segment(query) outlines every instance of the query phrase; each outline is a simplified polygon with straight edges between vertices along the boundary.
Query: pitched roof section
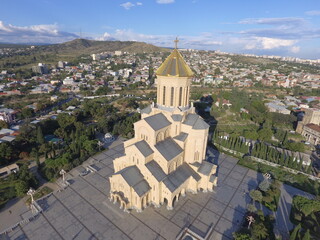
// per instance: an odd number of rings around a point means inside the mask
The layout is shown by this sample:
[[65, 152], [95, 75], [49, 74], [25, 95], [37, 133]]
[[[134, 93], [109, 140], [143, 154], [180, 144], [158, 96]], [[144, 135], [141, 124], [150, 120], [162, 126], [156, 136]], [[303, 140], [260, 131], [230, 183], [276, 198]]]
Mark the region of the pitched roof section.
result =
[[133, 188], [135, 191], [139, 196], [140, 197], [142, 196], [150, 190], [151, 188], [146, 180], [143, 180], [134, 186], [133, 187]]
[[156, 72], [156, 75], [161, 76], [167, 76], [186, 77], [191, 77], [194, 75], [192, 71], [189, 67], [185, 62], [182, 56], [178, 50], [174, 49], [173, 51], [162, 64], [158, 69]]
[[187, 125], [192, 126], [193, 129], [206, 129], [210, 127], [199, 115], [195, 114], [188, 114], [186, 117], [185, 121], [183, 123]]
[[140, 197], [150, 190], [151, 188], [144, 178], [139, 169], [135, 166], [131, 166], [122, 170], [115, 174], [120, 174], [128, 184], [130, 186], [131, 186]]
[[190, 177], [194, 178], [198, 182], [201, 178], [194, 170], [185, 163], [182, 164], [182, 165], [177, 168], [177, 170], [168, 175], [167, 178], [164, 179], [163, 182], [168, 189], [172, 192], [173, 192], [186, 181]]
[[172, 121], [181, 121], [182, 119], [182, 115], [176, 114], [174, 114], [170, 117], [174, 120]]
[[141, 110], [141, 113], [144, 113], [149, 114], [151, 111], [151, 106], [147, 106], [147, 107]]
[[156, 131], [168, 126], [171, 124], [168, 120], [162, 113], [160, 113], [144, 118], [144, 119], [149, 125], [152, 129]]
[[187, 138], [188, 134], [183, 132], [180, 133], [180, 134], [174, 137], [174, 139], [184, 142]]
[[166, 160], [169, 161], [177, 156], [184, 151], [183, 150], [172, 138], [168, 138], [156, 144], [155, 147]]
[[153, 160], [149, 162], [146, 165], [146, 166], [153, 176], [160, 182], [165, 178], [166, 178], [167, 175], [166, 174], [158, 164], [155, 160]]
[[137, 142], [134, 144], [143, 155], [145, 157], [150, 156], [153, 152], [153, 151], [150, 147], [148, 143], [146, 141], [142, 140], [142, 141]]
[[193, 129], [206, 129], [210, 127], [203, 119], [199, 117], [198, 119], [193, 126]]
[[203, 161], [198, 169], [198, 173], [199, 172], [207, 176], [209, 176], [212, 170], [212, 169], [215, 165], [206, 161]]
[[317, 132], [320, 132], [320, 125], [312, 124], [314, 123], [308, 123], [310, 124], [306, 124], [305, 126]]

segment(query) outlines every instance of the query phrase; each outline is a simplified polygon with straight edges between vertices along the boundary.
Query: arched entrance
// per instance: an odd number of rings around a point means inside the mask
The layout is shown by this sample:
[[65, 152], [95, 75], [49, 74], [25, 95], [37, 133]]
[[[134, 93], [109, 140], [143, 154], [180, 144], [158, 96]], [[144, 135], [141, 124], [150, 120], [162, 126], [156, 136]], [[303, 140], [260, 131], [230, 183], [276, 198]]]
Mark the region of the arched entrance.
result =
[[125, 198], [123, 193], [121, 192], [114, 192], [110, 194], [110, 196], [109, 200], [112, 201], [113, 201], [114, 204], [118, 204], [120, 209], [124, 209], [122, 210], [127, 211], [128, 206], [128, 202], [127, 198]]

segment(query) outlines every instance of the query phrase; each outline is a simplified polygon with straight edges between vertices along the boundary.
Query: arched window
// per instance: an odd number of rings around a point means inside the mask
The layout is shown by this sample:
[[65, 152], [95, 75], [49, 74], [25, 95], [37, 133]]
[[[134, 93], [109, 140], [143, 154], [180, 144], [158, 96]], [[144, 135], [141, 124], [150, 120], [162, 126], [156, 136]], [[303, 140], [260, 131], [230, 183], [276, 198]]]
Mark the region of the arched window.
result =
[[163, 105], [165, 105], [166, 92], [166, 88], [164, 85], [163, 90]]
[[171, 87], [171, 95], [170, 106], [173, 106], [174, 96], [174, 87]]
[[186, 106], [188, 103], [188, 91], [189, 87], [187, 87], [186, 90], [186, 99], [185, 97], [186, 101], [185, 99], [186, 102]]
[[179, 94], [179, 106], [182, 106], [182, 87], [180, 87]]
[[200, 152], [196, 151], [194, 156], [194, 160], [198, 161], [199, 159], [199, 153]]

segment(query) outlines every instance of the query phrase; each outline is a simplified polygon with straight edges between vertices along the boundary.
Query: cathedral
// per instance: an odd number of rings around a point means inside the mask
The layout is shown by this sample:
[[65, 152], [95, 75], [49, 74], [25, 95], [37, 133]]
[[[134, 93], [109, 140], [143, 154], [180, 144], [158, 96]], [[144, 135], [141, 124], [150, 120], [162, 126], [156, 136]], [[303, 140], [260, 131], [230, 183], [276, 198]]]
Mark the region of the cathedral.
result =
[[195, 111], [195, 107], [189, 103], [190, 90], [193, 73], [178, 50], [176, 41], [176, 47], [159, 68], [156, 72], [157, 80], [157, 102], [142, 110], [140, 120], [134, 124], [135, 137], [123, 143], [125, 150], [124, 155], [113, 160], [115, 174], [110, 177], [110, 201], [118, 202], [125, 211], [133, 209], [139, 212], [151, 204], [157, 207], [165, 203], [169, 211], [177, 200], [188, 192], [195, 194], [199, 191], [207, 192], [213, 190], [217, 183], [216, 165], [205, 160], [209, 126]]

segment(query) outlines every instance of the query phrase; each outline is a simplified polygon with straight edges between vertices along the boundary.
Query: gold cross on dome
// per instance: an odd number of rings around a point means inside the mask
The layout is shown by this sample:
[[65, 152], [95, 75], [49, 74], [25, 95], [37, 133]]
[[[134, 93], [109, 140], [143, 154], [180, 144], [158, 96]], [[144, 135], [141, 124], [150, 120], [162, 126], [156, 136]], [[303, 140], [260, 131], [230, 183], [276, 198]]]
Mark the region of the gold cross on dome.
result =
[[174, 41], [175, 45], [175, 49], [179, 48], [177, 46], [179, 41], [177, 36], [176, 39]]

